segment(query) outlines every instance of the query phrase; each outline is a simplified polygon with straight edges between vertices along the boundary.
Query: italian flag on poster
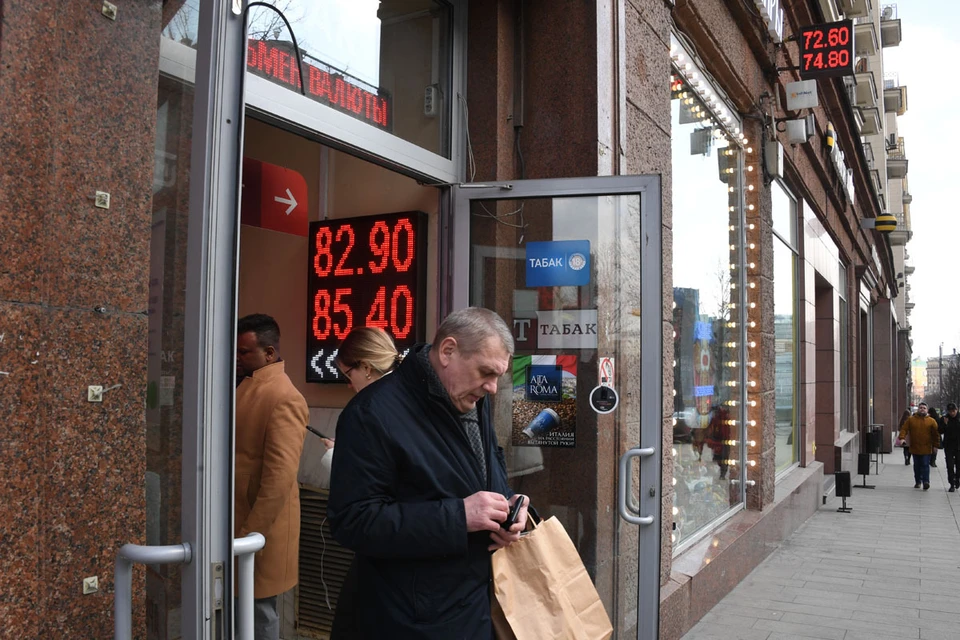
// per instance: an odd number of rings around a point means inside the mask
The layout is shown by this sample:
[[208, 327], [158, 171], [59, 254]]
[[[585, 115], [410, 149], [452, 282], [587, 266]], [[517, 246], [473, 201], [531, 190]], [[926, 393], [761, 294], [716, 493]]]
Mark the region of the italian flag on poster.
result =
[[[575, 447], [577, 380], [577, 355], [519, 355], [513, 357], [513, 409], [512, 444], [516, 446], [536, 446]], [[538, 425], [533, 434], [529, 428], [534, 423]]]

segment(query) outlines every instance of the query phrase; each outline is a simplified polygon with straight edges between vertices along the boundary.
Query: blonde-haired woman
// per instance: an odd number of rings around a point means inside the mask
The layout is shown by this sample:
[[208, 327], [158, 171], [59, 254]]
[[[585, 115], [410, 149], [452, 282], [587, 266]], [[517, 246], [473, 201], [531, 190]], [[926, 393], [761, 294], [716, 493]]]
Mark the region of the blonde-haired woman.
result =
[[[358, 393], [377, 380], [393, 371], [401, 361], [402, 356], [398, 353], [392, 338], [384, 331], [375, 327], [357, 327], [350, 332], [341, 344], [334, 362], [349, 382], [350, 388]], [[357, 591], [355, 566], [352, 562], [343, 584], [335, 613], [331, 637], [335, 640], [340, 640], [358, 637], [356, 619], [357, 615], [355, 597]], [[331, 465], [334, 442], [323, 437], [324, 444], [328, 449], [321, 463]], [[325, 472], [329, 473], [329, 465]]]

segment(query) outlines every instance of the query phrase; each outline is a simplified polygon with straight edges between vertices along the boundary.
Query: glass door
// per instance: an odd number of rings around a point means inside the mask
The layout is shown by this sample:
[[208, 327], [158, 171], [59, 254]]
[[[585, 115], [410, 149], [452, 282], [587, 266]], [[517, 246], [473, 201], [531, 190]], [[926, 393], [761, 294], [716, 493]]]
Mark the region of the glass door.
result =
[[450, 306], [483, 306], [497, 311], [513, 328], [516, 347], [511, 376], [494, 400], [495, 428], [506, 459], [512, 489], [528, 495], [543, 517], [557, 516], [573, 540], [615, 627], [615, 637], [653, 639], [658, 637], [661, 516], [660, 453], [662, 412], [662, 307], [659, 178], [632, 176], [469, 184], [454, 188]]
[[[239, 167], [245, 43], [240, 3], [218, 2], [195, 7], [192, 24], [196, 54], [189, 79], [161, 61], [158, 91], [153, 190], [153, 213], [150, 255], [146, 420], [146, 532], [129, 532], [128, 543], [119, 552], [115, 585], [116, 638], [144, 637], [171, 640], [182, 638], [213, 639], [233, 637], [233, 537], [231, 496], [233, 491], [233, 427]], [[145, 574], [131, 570], [135, 564], [145, 565]]]

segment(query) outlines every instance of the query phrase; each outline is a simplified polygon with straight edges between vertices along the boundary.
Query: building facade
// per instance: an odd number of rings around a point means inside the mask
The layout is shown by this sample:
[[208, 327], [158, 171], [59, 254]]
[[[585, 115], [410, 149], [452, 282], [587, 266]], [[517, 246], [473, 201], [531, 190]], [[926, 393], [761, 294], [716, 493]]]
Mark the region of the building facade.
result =
[[[512, 485], [565, 525], [621, 638], [679, 638], [833, 492], [835, 471], [853, 471], [871, 424], [889, 434], [910, 400], [909, 198], [905, 146], [895, 120], [906, 108], [906, 90], [883, 64], [883, 49], [901, 41], [898, 9], [863, 0], [561, 0], [371, 0], [344, 2], [203, 3], [180, 0], [127, 3], [1, 0], [0, 5], [0, 96], [0, 147], [8, 159], [0, 183], [4, 261], [0, 283], [0, 411], [7, 426], [0, 440], [0, 467], [8, 471], [3, 498], [0, 623], [16, 637], [109, 637], [115, 606], [131, 607], [134, 638], [214, 638], [244, 606], [233, 594], [232, 458], [234, 329], [238, 316], [265, 311], [281, 323], [286, 369], [311, 406], [311, 425], [329, 434], [351, 394], [330, 362], [350, 327], [368, 323], [391, 332], [401, 350], [430, 338], [446, 312], [469, 304], [493, 308], [513, 326], [517, 353], [491, 409]], [[333, 543], [324, 520], [328, 490], [321, 444], [307, 433], [299, 477], [303, 510], [299, 586], [282, 600], [284, 638], [327, 638], [350, 552]], [[789, 109], [810, 40], [801, 29], [818, 24], [837, 46], [833, 60], [850, 74], [818, 78], [813, 105]], [[135, 567], [130, 605], [114, 580], [114, 561], [125, 544], [190, 549], [183, 562]], [[543, 408], [554, 408], [560, 424], [532, 438], [523, 430]], [[557, 393], [544, 393], [530, 383], [535, 374], [557, 382]], [[892, 234], [873, 228], [885, 213], [897, 218]]]

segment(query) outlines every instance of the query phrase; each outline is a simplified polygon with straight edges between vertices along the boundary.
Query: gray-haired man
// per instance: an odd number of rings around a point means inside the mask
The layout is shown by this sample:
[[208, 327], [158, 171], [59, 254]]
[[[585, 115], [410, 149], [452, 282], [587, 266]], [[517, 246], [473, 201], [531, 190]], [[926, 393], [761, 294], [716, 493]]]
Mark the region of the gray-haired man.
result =
[[493, 636], [490, 615], [490, 551], [517, 541], [526, 521], [525, 505], [510, 530], [500, 529], [516, 497], [508, 487], [504, 462], [492, 424], [489, 395], [496, 394], [499, 379], [509, 371], [514, 345], [511, 331], [497, 314], [484, 308], [469, 308], [452, 313], [439, 327], [433, 345], [416, 345], [394, 373], [363, 389], [345, 408], [338, 422], [337, 454], [333, 462], [328, 516], [335, 539], [356, 552], [358, 621], [362, 638], [488, 640]]

